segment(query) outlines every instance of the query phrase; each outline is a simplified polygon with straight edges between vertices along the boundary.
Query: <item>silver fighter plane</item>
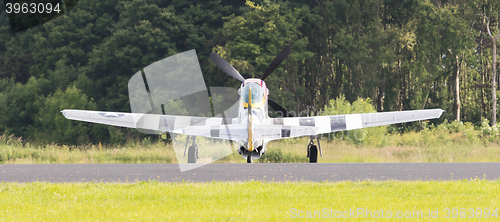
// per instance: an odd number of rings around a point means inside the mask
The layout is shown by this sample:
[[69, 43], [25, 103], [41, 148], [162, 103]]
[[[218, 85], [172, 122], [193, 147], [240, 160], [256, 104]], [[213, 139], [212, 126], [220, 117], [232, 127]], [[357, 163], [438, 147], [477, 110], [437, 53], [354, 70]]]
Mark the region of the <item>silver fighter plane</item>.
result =
[[[109, 112], [105, 111], [72, 110], [68, 109], [61, 111], [67, 119], [124, 127], [183, 134], [188, 135], [184, 152], [188, 154], [187, 163], [196, 163], [198, 156], [198, 147], [195, 141], [196, 136], [222, 139], [234, 141], [237, 145], [237, 149], [240, 155], [250, 163], [259, 158], [266, 152], [268, 142], [274, 140], [304, 136], [309, 136], [310, 141], [307, 147], [307, 154], [311, 163], [316, 163], [318, 155], [321, 151], [318, 135], [327, 133], [400, 123], [439, 118], [444, 110], [434, 109], [407, 111], [321, 116], [299, 117], [293, 117], [283, 108], [268, 98], [270, 93], [264, 81], [279, 65], [288, 55], [291, 51], [291, 47], [287, 47], [273, 60], [260, 79], [254, 78], [244, 79], [238, 71], [226, 61], [213, 52], [210, 57], [217, 65], [227, 73], [241, 82], [241, 86], [238, 91], [239, 100], [236, 104], [237, 115], [233, 118], [215, 117], [204, 117], [134, 113]], [[275, 118], [270, 118], [268, 114], [268, 106], [281, 113], [283, 117]], [[192, 139], [192, 145], [188, 147], [188, 141]]]

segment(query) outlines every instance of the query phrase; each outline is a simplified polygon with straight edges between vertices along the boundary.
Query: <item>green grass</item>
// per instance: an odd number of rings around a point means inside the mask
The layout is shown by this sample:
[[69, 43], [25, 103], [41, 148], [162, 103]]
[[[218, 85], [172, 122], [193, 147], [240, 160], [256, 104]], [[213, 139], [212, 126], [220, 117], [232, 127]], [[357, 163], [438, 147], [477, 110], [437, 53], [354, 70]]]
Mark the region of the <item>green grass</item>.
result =
[[[339, 139], [344, 135], [343, 140], [336, 140], [331, 133], [322, 136], [321, 143], [324, 157], [319, 157], [318, 162], [500, 162], [500, 127], [489, 127], [486, 122], [480, 127], [475, 127], [468, 123], [451, 122], [435, 126], [428, 126], [424, 124], [424, 128], [418, 132], [393, 133], [389, 134], [385, 128], [376, 127], [339, 133], [334, 137]], [[35, 145], [24, 142], [19, 138], [4, 135], [0, 137], [0, 163], [177, 163], [176, 153], [171, 143], [153, 142], [147, 138], [140, 142], [131, 142], [124, 145], [93, 145], [69, 146], [50, 144]], [[275, 162], [279, 163], [302, 162], [307, 162], [306, 147], [309, 141], [307, 137], [302, 137], [269, 142], [266, 154], [257, 161], [262, 162]], [[205, 139], [198, 136], [197, 141], [200, 148], [200, 162], [213, 162], [214, 159], [204, 157], [224, 156], [221, 148], [231, 149], [227, 142], [216, 142], [212, 139]], [[247, 162], [233, 149], [232, 154], [217, 161], [218, 162], [241, 163]], [[179, 142], [177, 153], [182, 156], [185, 138], [181, 136], [174, 141]]]
[[175, 162], [175, 154], [172, 148], [159, 143], [150, 145], [138, 145], [130, 144], [126, 146], [105, 147], [92, 145], [82, 146], [69, 146], [47, 145], [34, 146], [28, 145], [24, 146], [0, 145], [0, 163], [18, 163], [22, 164], [39, 163], [166, 163]]
[[[323, 157], [318, 157], [318, 162], [500, 162], [500, 147], [497, 143], [481, 141], [469, 142], [459, 141], [446, 142], [431, 144], [425, 144], [409, 143], [403, 144], [391, 143], [384, 146], [380, 146], [356, 144], [348, 141], [343, 141], [321, 142], [323, 153]], [[260, 162], [266, 162], [267, 154], [283, 153], [285, 160], [277, 162], [307, 162], [305, 146], [309, 141], [305, 138], [299, 138], [269, 143], [268, 152]]]
[[[334, 141], [328, 142], [324, 139], [321, 143], [324, 156], [318, 158], [318, 162], [500, 162], [500, 147], [498, 143], [486, 141], [473, 141], [465, 142], [461, 140], [427, 144], [419, 142], [418, 134], [412, 137], [412, 133], [407, 133], [393, 140], [397, 142], [388, 142], [384, 146], [356, 144], [348, 141]], [[177, 159], [172, 145], [161, 142], [155, 143], [132, 143], [124, 145], [102, 146], [96, 145], [74, 146], [63, 146], [51, 144], [47, 145], [32, 145], [0, 144], [0, 163], [15, 164], [40, 163], [176, 163]], [[270, 142], [266, 153], [258, 162], [283, 162], [287, 163], [296, 162], [307, 162], [306, 152], [307, 138], [292, 139]], [[246, 161], [235, 151], [230, 155], [217, 161], [225, 163], [242, 163]], [[211, 146], [210, 141], [200, 146], [201, 151]], [[407, 141], [401, 144], [397, 141]]]
[[[358, 182], [316, 183], [306, 182], [290, 183], [241, 182], [175, 183], [143, 182], [131, 184], [89, 183], [0, 183], [0, 220], [11, 221], [103, 221], [275, 221], [292, 220], [295, 212], [304, 211], [300, 216], [306, 216], [306, 211], [321, 211], [325, 208], [337, 211], [347, 211], [362, 208], [372, 211], [391, 211], [395, 218], [398, 211], [422, 211], [422, 221], [428, 218], [428, 211], [438, 209], [439, 218], [432, 221], [448, 221], [453, 218], [445, 218], [445, 208], [463, 208], [467, 211], [471, 208], [491, 209], [500, 208], [500, 181], [474, 180], [464, 181], [450, 181], [446, 182], [428, 181], [404, 182], [395, 181], [385, 182], [362, 181]], [[368, 218], [360, 215], [358, 220], [363, 221]], [[495, 221], [499, 218], [490, 216], [489, 221]], [[337, 220], [352, 221], [353, 219], [332, 219]]]

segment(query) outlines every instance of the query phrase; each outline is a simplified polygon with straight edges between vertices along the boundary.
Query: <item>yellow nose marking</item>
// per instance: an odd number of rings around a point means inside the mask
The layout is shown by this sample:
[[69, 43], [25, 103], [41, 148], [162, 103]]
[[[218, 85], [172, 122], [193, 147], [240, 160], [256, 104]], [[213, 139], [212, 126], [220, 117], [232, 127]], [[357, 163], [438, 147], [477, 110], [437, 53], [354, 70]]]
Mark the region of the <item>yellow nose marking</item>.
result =
[[249, 87], [249, 92], [248, 97], [249, 95], [248, 102], [248, 149], [249, 151], [253, 151], [254, 147], [253, 146], [253, 138], [252, 121], [252, 106], [251, 108], [252, 101], [252, 97], [251, 90]]

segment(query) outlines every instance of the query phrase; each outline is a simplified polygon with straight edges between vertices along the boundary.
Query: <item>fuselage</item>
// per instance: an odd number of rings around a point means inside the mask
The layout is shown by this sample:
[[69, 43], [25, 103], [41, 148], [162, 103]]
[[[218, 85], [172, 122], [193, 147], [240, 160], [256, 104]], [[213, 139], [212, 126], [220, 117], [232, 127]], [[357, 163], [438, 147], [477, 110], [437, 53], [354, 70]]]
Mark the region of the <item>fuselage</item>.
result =
[[247, 158], [248, 155], [252, 155], [253, 159], [258, 159], [266, 150], [267, 140], [260, 138], [260, 136], [255, 134], [255, 132], [252, 126], [256, 124], [269, 124], [271, 120], [268, 115], [268, 100], [269, 92], [264, 81], [260, 79], [250, 78], [252, 79], [246, 79], [244, 83], [242, 83], [238, 93], [240, 96], [238, 114], [236, 121], [240, 124], [247, 124], [248, 133], [249, 137], [245, 140], [238, 141], [239, 151], [243, 158]]

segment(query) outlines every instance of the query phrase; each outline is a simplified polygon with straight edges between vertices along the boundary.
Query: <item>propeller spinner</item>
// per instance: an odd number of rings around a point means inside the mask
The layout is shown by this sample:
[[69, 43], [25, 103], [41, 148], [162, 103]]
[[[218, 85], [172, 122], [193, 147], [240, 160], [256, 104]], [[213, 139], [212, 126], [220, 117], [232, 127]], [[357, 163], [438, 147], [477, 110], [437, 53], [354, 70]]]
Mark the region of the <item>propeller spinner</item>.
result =
[[[210, 55], [210, 58], [222, 69], [229, 75], [234, 78], [244, 83], [245, 79], [229, 62], [228, 62], [215, 53], [213, 51]], [[260, 79], [263, 80], [267, 78], [283, 61], [290, 54], [291, 50], [291, 46], [286, 46], [275, 58], [269, 65]], [[282, 112], [284, 116], [293, 117], [287, 110], [273, 101], [268, 98], [268, 105], [274, 110], [278, 112]]]

